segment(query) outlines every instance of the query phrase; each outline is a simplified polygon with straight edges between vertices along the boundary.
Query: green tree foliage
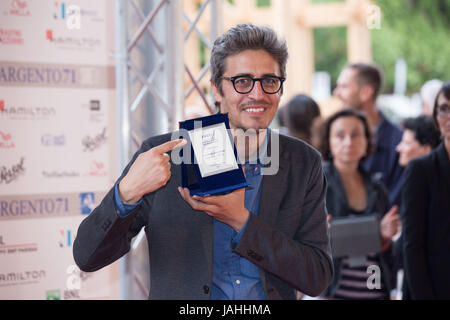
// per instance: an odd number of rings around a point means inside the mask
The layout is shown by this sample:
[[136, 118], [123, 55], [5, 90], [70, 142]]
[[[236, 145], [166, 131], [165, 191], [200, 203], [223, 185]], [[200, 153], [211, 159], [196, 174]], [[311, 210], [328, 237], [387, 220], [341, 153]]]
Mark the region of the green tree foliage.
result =
[[433, 78], [444, 80], [450, 80], [450, 0], [378, 0], [374, 2], [381, 7], [382, 15], [381, 29], [372, 31], [372, 45], [374, 61], [381, 65], [385, 73], [385, 91], [392, 92], [394, 83], [394, 67], [397, 58], [404, 58], [408, 64], [407, 89], [409, 93], [417, 92], [424, 82]]
[[347, 42], [346, 27], [337, 27], [333, 28], [314, 28], [314, 44], [315, 66], [315, 71], [325, 71], [329, 73], [331, 78], [331, 85], [334, 87], [340, 72], [347, 62]]
[[[381, 28], [371, 30], [373, 56], [374, 62], [380, 65], [384, 72], [385, 80], [383, 92], [389, 93], [393, 91], [394, 82], [395, 63], [399, 57], [405, 59], [408, 65], [407, 86], [408, 93], [417, 92], [425, 81], [435, 78], [445, 81], [450, 79], [450, 0], [373, 0], [375, 4], [379, 6], [382, 12]], [[347, 59], [346, 28], [320, 28], [314, 30], [315, 56], [316, 61], [315, 65], [316, 71], [328, 71], [331, 75], [333, 87], [338, 76]], [[312, 2], [329, 2], [329, 0], [315, 0]]]

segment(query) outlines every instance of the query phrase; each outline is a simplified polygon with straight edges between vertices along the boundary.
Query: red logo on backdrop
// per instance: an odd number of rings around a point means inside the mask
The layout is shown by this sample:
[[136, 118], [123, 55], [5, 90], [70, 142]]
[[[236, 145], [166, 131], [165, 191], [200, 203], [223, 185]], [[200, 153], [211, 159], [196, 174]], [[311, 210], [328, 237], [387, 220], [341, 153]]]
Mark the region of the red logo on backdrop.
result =
[[0, 100], [0, 111], [4, 111], [5, 109], [5, 105], [4, 100]]
[[26, 8], [27, 6], [27, 5], [26, 1], [14, 0], [12, 0], [12, 3], [11, 4], [13, 8], [22, 9]]
[[2, 140], [6, 141], [11, 140], [11, 135], [10, 133], [6, 134], [1, 131], [0, 132], [0, 136]]
[[0, 148], [6, 149], [7, 148], [14, 148], [15, 146], [14, 142], [12, 141], [12, 137], [10, 133], [5, 133], [1, 131], [0, 132]]
[[0, 43], [7, 45], [23, 45], [24, 43], [24, 39], [22, 35], [22, 31], [18, 29], [12, 29], [0, 28]]
[[22, 0], [12, 0], [11, 2], [10, 9], [11, 7], [10, 12], [11, 15], [24, 16], [29, 16], [30, 14], [30, 10], [29, 12], [27, 1]]
[[53, 39], [53, 31], [51, 30], [46, 30], [46, 39], [50, 40], [51, 42]]
[[90, 166], [89, 175], [92, 176], [99, 177], [103, 177], [107, 175], [107, 173], [105, 169], [105, 166], [103, 162], [98, 162], [94, 160], [91, 164]]

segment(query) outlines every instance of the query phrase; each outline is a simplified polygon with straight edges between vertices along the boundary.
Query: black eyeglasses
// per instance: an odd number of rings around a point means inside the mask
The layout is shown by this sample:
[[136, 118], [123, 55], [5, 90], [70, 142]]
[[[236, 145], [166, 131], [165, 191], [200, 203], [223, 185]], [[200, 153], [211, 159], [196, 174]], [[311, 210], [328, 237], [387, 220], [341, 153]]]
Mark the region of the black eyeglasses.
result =
[[253, 78], [249, 76], [236, 76], [232, 77], [221, 77], [221, 78], [232, 82], [235, 91], [241, 94], [246, 94], [252, 91], [254, 87], [256, 81], [260, 82], [262, 89], [266, 94], [274, 94], [280, 91], [285, 80], [285, 78], [276, 76], [268, 76], [261, 78]]

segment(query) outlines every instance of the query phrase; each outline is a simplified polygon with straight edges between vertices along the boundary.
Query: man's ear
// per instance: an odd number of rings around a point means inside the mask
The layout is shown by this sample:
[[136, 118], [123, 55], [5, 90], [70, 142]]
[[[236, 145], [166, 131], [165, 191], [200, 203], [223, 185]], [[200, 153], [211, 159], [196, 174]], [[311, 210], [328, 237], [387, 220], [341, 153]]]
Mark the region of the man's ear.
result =
[[374, 97], [374, 89], [373, 87], [368, 85], [364, 85], [360, 90], [360, 98], [362, 102], [366, 102], [372, 99], [375, 100]]
[[223, 96], [221, 94], [219, 88], [215, 86], [214, 82], [211, 79], [210, 82], [211, 86], [215, 101], [221, 103], [222, 101]]

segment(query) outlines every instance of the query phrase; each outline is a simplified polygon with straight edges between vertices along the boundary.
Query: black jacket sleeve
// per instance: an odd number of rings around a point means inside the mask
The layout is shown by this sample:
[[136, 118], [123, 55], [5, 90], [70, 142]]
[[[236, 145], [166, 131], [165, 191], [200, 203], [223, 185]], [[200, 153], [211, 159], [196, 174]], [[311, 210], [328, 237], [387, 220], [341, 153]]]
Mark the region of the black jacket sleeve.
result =
[[427, 171], [422, 162], [413, 160], [407, 168], [406, 173], [405, 182], [402, 195], [402, 205], [400, 212], [403, 230], [404, 265], [406, 278], [413, 299], [434, 299], [434, 294], [431, 286], [431, 282], [426, 260], [426, 216], [429, 199], [429, 191], [427, 179]]
[[[135, 210], [125, 217], [121, 218], [115, 204], [114, 186], [107, 194], [98, 206], [82, 222], [79, 227], [73, 248], [73, 254], [75, 262], [82, 271], [91, 272], [98, 270], [112, 263], [124, 255], [129, 251], [132, 238], [137, 235], [144, 225], [146, 220], [142, 213], [147, 211], [140, 208], [145, 207], [150, 207], [151, 203], [152, 197], [146, 196], [144, 200]], [[140, 153], [143, 153], [151, 148], [148, 142], [144, 142], [140, 149], [136, 152], [132, 159], [123, 172], [121, 176], [116, 182], [115, 185], [124, 177]]]

